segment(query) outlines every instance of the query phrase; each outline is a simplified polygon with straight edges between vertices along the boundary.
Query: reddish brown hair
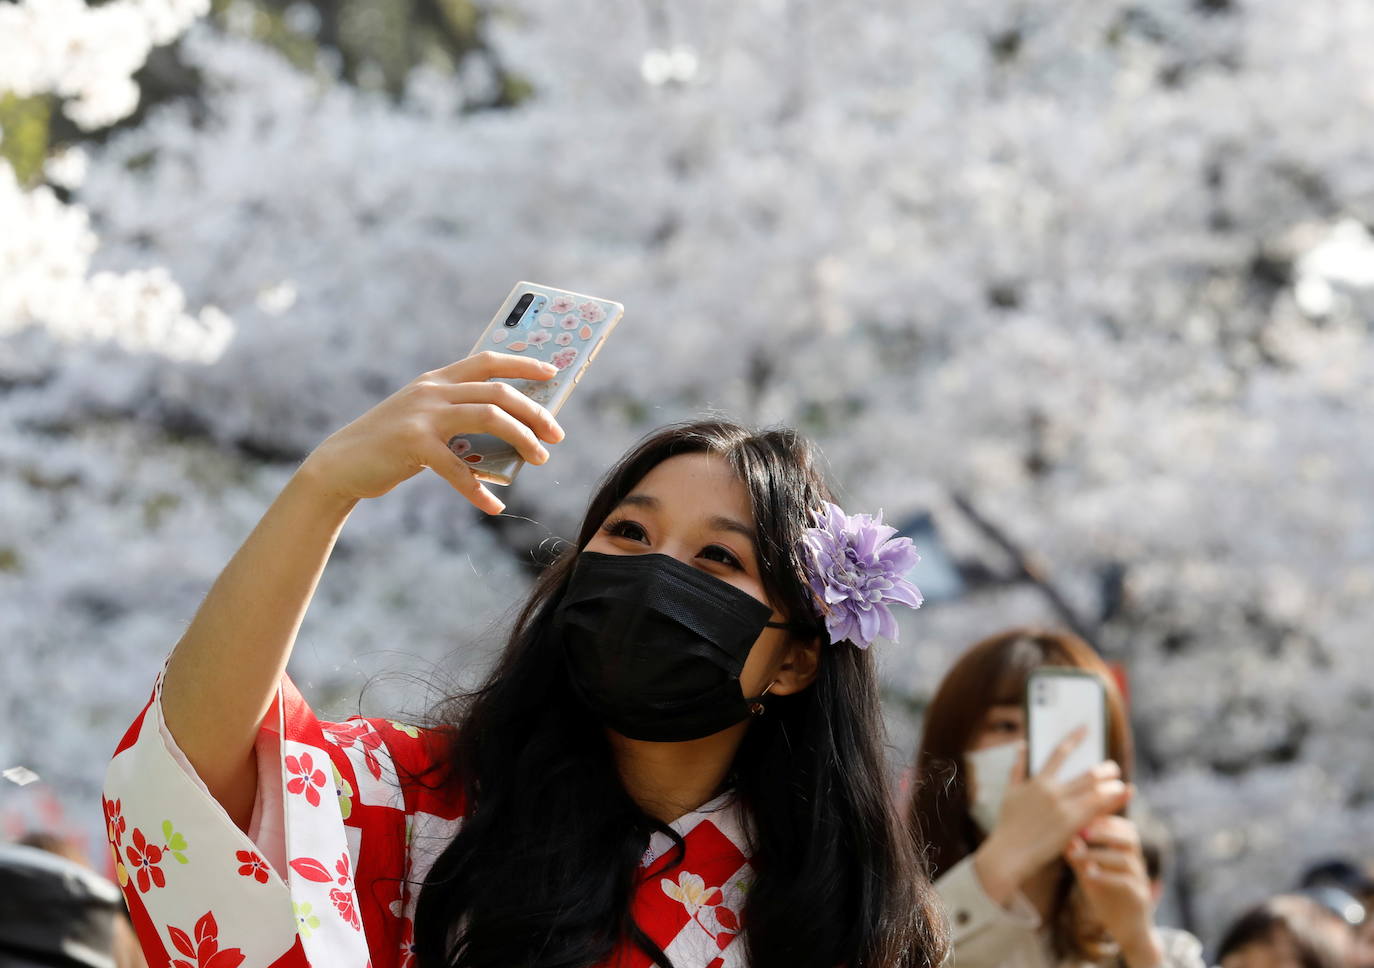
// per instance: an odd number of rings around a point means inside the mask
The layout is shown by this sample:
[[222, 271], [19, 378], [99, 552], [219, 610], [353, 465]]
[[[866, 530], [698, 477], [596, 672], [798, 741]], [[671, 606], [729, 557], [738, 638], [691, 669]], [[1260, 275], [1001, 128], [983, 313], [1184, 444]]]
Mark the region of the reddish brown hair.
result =
[[[1106, 688], [1108, 718], [1107, 755], [1121, 766], [1124, 781], [1131, 780], [1133, 749], [1126, 704], [1109, 667], [1085, 641], [1068, 632], [1020, 627], [1000, 632], [971, 646], [946, 674], [925, 713], [921, 740], [916, 759], [909, 822], [926, 847], [932, 877], [937, 877], [977, 850], [984, 836], [971, 817], [963, 757], [992, 706], [1022, 703], [1026, 681], [1033, 670], [1045, 666], [1069, 666], [1097, 674]], [[1074, 897], [1072, 874], [1066, 865], [1050, 918], [1056, 954], [1096, 960], [1105, 952], [1076, 913], [1080, 905]]]

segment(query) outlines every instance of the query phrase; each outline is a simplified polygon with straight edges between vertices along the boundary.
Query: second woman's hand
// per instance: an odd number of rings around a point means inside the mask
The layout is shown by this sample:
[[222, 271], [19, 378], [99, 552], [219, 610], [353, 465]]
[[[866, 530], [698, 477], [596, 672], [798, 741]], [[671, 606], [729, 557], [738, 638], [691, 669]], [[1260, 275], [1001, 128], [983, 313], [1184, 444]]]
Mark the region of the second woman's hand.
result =
[[1086, 731], [1079, 728], [1058, 745], [1037, 775], [1026, 777], [1026, 750], [1023, 743], [995, 827], [975, 853], [975, 868], [985, 891], [998, 903], [1005, 905], [1031, 875], [1048, 863], [1057, 859], [1077, 832], [1095, 818], [1121, 809], [1132, 796], [1131, 788], [1121, 780], [1121, 769], [1114, 761], [1103, 761], [1077, 778], [1064, 782], [1056, 778], [1059, 770], [1075, 748], [1083, 741]]
[[492, 381], [497, 378], [544, 381], [559, 372], [552, 364], [513, 355], [484, 352], [423, 374], [323, 441], [306, 459], [299, 472], [323, 495], [346, 503], [379, 496], [428, 467], [441, 476], [475, 506], [488, 514], [500, 514], [505, 505], [477, 480], [465, 464], [448, 448], [448, 440], [459, 434], [482, 433], [495, 435], [510, 443], [528, 463], [543, 464], [549, 455], [542, 442], [557, 443], [563, 439], [563, 431], [548, 410], [507, 384]]
[[1094, 915], [1117, 943], [1128, 968], [1154, 968], [1162, 962], [1163, 955], [1153, 921], [1153, 900], [1137, 829], [1130, 820], [1119, 816], [1103, 816], [1094, 821], [1071, 841], [1065, 856]]

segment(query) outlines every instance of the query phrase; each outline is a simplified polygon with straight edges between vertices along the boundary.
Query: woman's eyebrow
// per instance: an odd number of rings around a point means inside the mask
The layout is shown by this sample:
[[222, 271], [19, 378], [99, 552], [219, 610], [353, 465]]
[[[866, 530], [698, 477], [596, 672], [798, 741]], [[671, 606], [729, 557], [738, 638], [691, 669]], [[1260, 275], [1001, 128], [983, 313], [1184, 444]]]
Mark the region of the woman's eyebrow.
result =
[[752, 548], [756, 540], [754, 529], [739, 520], [723, 516], [714, 516], [708, 522], [708, 526], [713, 530], [737, 533], [749, 539]]
[[632, 493], [622, 498], [617, 506], [636, 506], [645, 508], [651, 510], [656, 510], [661, 506], [661, 502], [655, 497], [651, 495], [639, 493]]

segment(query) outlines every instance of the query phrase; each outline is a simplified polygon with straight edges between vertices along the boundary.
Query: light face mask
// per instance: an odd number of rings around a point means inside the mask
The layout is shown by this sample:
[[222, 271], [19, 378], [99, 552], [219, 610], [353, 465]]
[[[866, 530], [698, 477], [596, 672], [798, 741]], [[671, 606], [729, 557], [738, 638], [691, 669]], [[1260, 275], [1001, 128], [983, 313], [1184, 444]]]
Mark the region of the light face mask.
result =
[[752, 646], [766, 627], [787, 628], [787, 624], [770, 622], [771, 607], [710, 574], [662, 554], [612, 555], [582, 551], [553, 619], [553, 632], [560, 637], [572, 685], [581, 700], [605, 725], [631, 739], [662, 742], [679, 742], [706, 737], [749, 718], [751, 701], [742, 694], [739, 676]]
[[990, 833], [996, 824], [1006, 793], [1011, 781], [1011, 775], [1020, 751], [1020, 742], [1011, 742], [966, 753], [964, 758], [974, 794], [969, 810], [972, 818], [985, 835]]

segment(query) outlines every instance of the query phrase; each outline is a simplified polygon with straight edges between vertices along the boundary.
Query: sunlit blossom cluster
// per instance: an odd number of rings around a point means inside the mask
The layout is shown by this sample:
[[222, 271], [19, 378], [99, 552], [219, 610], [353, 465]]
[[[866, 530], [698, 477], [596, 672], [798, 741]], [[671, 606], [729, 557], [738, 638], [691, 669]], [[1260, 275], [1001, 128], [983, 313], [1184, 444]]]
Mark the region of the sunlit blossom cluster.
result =
[[89, 130], [107, 126], [131, 114], [138, 105], [139, 89], [132, 79], [153, 47], [170, 42], [210, 9], [210, 0], [119, 0], [92, 6], [81, 0], [21, 0], [0, 5], [0, 89], [22, 97], [52, 93], [63, 99], [63, 112], [80, 127]]
[[[184, 294], [162, 266], [122, 273], [89, 271], [97, 241], [85, 208], [63, 204], [47, 186], [22, 189], [8, 163], [0, 163], [0, 336], [31, 326], [42, 326], [64, 341], [111, 341], [132, 352], [157, 352], [180, 360], [210, 362], [220, 355], [233, 329], [228, 318], [212, 306], [193, 314], [186, 311]], [[64, 113], [82, 129], [99, 129], [127, 117], [138, 106], [139, 92], [133, 78], [153, 47], [171, 42], [209, 9], [209, 0], [122, 0], [91, 6], [80, 0], [23, 0], [0, 5], [0, 93], [17, 96], [56, 95]], [[87, 155], [76, 146], [53, 155], [44, 171], [50, 183], [74, 191], [86, 177]]]
[[[0, 161], [0, 256], [0, 337], [31, 326], [41, 326], [63, 342], [111, 342], [132, 353], [153, 352], [179, 361], [207, 363], [219, 358], [234, 330], [230, 319], [211, 305], [192, 315], [187, 309], [184, 293], [163, 265], [121, 272], [91, 271], [91, 259], [99, 243], [82, 206], [62, 204], [52, 190], [44, 186], [22, 190], [7, 163]], [[62, 159], [71, 170], [71, 159]], [[78, 165], [72, 177], [80, 177]]]

